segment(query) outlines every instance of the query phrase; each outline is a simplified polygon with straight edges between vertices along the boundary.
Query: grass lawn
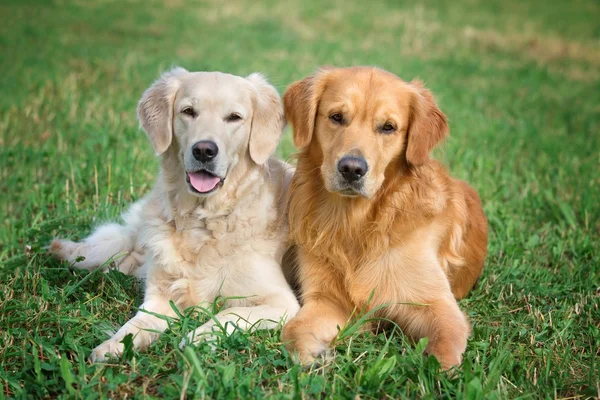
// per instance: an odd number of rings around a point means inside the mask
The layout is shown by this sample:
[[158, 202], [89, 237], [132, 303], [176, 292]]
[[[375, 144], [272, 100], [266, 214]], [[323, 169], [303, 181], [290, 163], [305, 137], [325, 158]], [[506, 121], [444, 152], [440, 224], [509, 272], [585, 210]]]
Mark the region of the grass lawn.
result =
[[[598, 1], [474, 0], [407, 2], [375, 0], [367, 2], [334, 1], [231, 1], [1, 0], [0, 9], [0, 201], [0, 397], [96, 397], [96, 393], [113, 398], [137, 396], [234, 398], [271, 396], [279, 398], [498, 398], [594, 398], [600, 396], [600, 8]], [[134, 352], [111, 364], [93, 365], [86, 361], [90, 351], [130, 317], [141, 303], [142, 284], [120, 273], [80, 272], [49, 258], [43, 249], [55, 235], [81, 239], [98, 223], [117, 218], [123, 209], [151, 189], [158, 163], [134, 116], [140, 94], [160, 73], [176, 63], [191, 70], [217, 70], [245, 75], [257, 70], [265, 73], [279, 90], [323, 65], [379, 65], [406, 79], [421, 78], [432, 89], [449, 118], [452, 137], [437, 154], [456, 176], [467, 180], [480, 192], [490, 223], [489, 257], [479, 286], [461, 304], [474, 325], [463, 364], [454, 375], [440, 372], [434, 360], [422, 357], [423, 343], [413, 347], [397, 332], [379, 335], [350, 335], [337, 342], [336, 357], [308, 371], [295, 366], [279, 341], [280, 330], [231, 335], [212, 352], [206, 345], [180, 352], [177, 346], [184, 333], [208, 318], [195, 312], [178, 321], [145, 353]], [[294, 152], [289, 130], [278, 151], [285, 158]]]

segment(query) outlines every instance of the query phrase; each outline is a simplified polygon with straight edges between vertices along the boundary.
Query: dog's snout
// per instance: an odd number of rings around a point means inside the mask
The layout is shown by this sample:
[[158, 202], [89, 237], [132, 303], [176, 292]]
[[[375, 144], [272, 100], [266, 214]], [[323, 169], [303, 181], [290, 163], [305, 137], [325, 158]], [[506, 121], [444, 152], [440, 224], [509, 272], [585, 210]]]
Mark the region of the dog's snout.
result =
[[218, 153], [218, 147], [216, 143], [212, 141], [207, 140], [203, 140], [196, 143], [192, 146], [192, 151], [193, 157], [197, 160], [201, 162], [207, 162], [215, 158]]
[[355, 182], [359, 180], [367, 173], [368, 169], [368, 164], [363, 158], [359, 157], [350, 156], [346, 156], [341, 159], [338, 163], [338, 170], [346, 181], [350, 183]]

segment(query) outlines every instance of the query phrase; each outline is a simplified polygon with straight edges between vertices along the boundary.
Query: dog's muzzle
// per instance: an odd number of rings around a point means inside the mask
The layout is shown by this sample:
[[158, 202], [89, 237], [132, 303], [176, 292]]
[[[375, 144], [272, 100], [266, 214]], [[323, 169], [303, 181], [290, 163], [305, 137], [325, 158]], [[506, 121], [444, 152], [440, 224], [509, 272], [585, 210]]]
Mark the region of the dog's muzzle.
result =
[[368, 171], [368, 165], [365, 159], [359, 156], [344, 156], [337, 162], [337, 171], [333, 187], [334, 190], [344, 196], [349, 196], [353, 197], [359, 195], [363, 195], [364, 178]]
[[219, 176], [214, 172], [216, 156], [218, 155], [219, 149], [215, 142], [208, 140], [204, 140], [196, 143], [192, 146], [191, 152], [196, 164], [199, 167], [186, 171], [186, 180], [192, 192], [199, 194], [208, 194], [218, 189], [223, 184], [224, 178]]
[[351, 156], [345, 156], [339, 160], [337, 167], [339, 172], [343, 178], [347, 183], [353, 184], [361, 180], [368, 171], [368, 165], [365, 159], [361, 157]]
[[196, 143], [192, 146], [192, 154], [194, 158], [201, 163], [207, 163], [213, 160], [217, 156], [219, 149], [217, 145], [214, 141], [207, 140], [203, 140]]

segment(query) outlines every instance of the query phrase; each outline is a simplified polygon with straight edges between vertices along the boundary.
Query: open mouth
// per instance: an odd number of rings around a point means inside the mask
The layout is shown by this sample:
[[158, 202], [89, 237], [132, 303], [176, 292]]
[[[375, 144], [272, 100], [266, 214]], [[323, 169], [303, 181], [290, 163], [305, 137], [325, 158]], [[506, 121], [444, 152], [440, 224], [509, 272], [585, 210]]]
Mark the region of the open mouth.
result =
[[212, 173], [205, 170], [200, 170], [193, 172], [188, 172], [186, 175], [186, 179], [191, 189], [195, 192], [201, 194], [206, 194], [210, 193], [214, 191], [223, 184], [224, 179], [219, 177]]

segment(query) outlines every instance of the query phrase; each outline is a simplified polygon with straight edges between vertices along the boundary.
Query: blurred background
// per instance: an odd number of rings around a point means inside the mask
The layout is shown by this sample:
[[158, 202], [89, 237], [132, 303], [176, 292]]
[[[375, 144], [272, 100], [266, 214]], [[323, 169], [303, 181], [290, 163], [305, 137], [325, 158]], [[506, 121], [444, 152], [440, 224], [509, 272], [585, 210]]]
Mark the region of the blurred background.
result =
[[[36, 207], [44, 207], [49, 196], [62, 192], [61, 199], [78, 208], [81, 202], [114, 200], [124, 184], [134, 186], [138, 195], [152, 183], [155, 170], [147, 165], [155, 162], [135, 119], [135, 106], [142, 92], [160, 73], [177, 64], [191, 70], [216, 70], [243, 75], [260, 70], [281, 92], [293, 81], [313, 72], [319, 66], [375, 65], [391, 71], [408, 80], [419, 78], [432, 90], [450, 121], [452, 138], [441, 154], [457, 174], [468, 177], [489, 196], [505, 188], [512, 194], [535, 162], [552, 182], [554, 174], [546, 170], [598, 149], [598, 110], [600, 66], [600, 4], [596, 1], [547, 2], [543, 1], [371, 1], [218, 1], [2, 0], [0, 9], [4, 22], [0, 28], [1, 63], [0, 78], [0, 139], [2, 147], [3, 183], [8, 215], [18, 211], [37, 212], [21, 201], [25, 193], [37, 192]], [[510, 165], [511, 179], [502, 185], [490, 170], [502, 174], [503, 165]], [[286, 157], [294, 150], [287, 136], [278, 152]]]
[[[0, 28], [1, 67], [0, 72], [0, 131], [3, 210], [8, 216], [23, 212], [24, 219], [5, 221], [0, 233], [0, 254], [14, 254], [14, 239], [35, 221], [46, 220], [53, 207], [69, 207], [69, 214], [93, 207], [97, 212], [82, 218], [109, 217], [120, 210], [105, 206], [128, 201], [145, 192], [154, 180], [156, 161], [135, 119], [135, 106], [142, 92], [162, 72], [177, 64], [191, 70], [216, 70], [243, 75], [260, 70], [282, 93], [287, 85], [323, 66], [375, 65], [390, 70], [406, 80], [421, 78], [434, 93], [450, 122], [452, 138], [439, 154], [459, 177], [468, 178], [481, 191], [489, 209], [546, 186], [554, 205], [535, 210], [547, 218], [564, 216], [585, 219], [582, 205], [592, 200], [577, 184], [598, 186], [597, 180], [585, 172], [597, 169], [600, 60], [600, 4], [596, 1], [490, 1], [329, 1], [220, 1], [2, 0], [0, 9], [4, 22]], [[278, 153], [285, 158], [294, 151], [287, 132]], [[559, 174], [565, 185], [552, 189]]]
[[[592, 360], [598, 349], [598, 306], [600, 211], [600, 2], [593, 0], [554, 1], [532, 0], [322, 1], [53, 0], [0, 0], [0, 260], [3, 265], [1, 291], [17, 310], [35, 310], [42, 303], [59, 319], [72, 314], [67, 305], [57, 306], [61, 286], [77, 285], [78, 279], [65, 272], [46, 272], [50, 262], [43, 249], [54, 235], [81, 238], [98, 222], [117, 217], [126, 205], [146, 193], [154, 182], [158, 163], [135, 117], [136, 104], [144, 89], [164, 71], [177, 64], [191, 70], [214, 70], [244, 75], [260, 70], [282, 93], [288, 85], [323, 66], [376, 65], [409, 80], [419, 78], [432, 90], [450, 122], [451, 139], [436, 153], [456, 176], [467, 180], [480, 192], [490, 223], [490, 254], [480, 289], [473, 296], [471, 318], [476, 322], [475, 339], [484, 342], [500, 328], [503, 332], [522, 332], [515, 341], [540, 350], [509, 379], [533, 382], [528, 370], [547, 371], [544, 384], [548, 390], [569, 388], [598, 376]], [[1, 323], [22, 328], [22, 337], [0, 351], [5, 355], [31, 343], [28, 311], [23, 312], [23, 320], [6, 318]], [[294, 152], [288, 128], [277, 154], [286, 159]], [[117, 311], [103, 303], [93, 318], [108, 319]], [[2, 366], [14, 368], [30, 359], [24, 355]], [[548, 310], [555, 310], [553, 328], [545, 331]], [[561, 322], [566, 324], [560, 340], [555, 338]], [[35, 329], [56, 330], [53, 324]], [[134, 302], [135, 292], [122, 302]]]

